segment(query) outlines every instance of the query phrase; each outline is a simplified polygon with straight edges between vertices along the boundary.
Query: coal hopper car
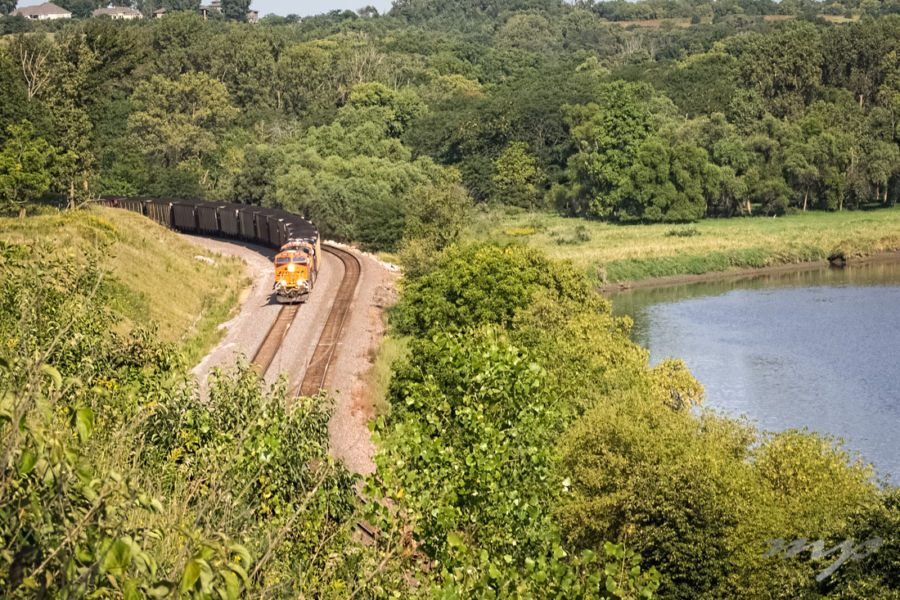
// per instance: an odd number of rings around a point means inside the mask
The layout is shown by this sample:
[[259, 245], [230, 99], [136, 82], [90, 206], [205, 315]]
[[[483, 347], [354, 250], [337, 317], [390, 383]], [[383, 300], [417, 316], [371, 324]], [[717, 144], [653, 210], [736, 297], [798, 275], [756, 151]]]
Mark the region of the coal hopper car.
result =
[[321, 257], [321, 245], [316, 227], [305, 218], [280, 209], [227, 203], [207, 202], [169, 198], [129, 198], [118, 196], [101, 196], [99, 204], [126, 209], [140, 213], [164, 226], [181, 232], [242, 240], [272, 248], [278, 251], [274, 261], [275, 273], [273, 291], [280, 302], [303, 302], [308, 298], [315, 284]]

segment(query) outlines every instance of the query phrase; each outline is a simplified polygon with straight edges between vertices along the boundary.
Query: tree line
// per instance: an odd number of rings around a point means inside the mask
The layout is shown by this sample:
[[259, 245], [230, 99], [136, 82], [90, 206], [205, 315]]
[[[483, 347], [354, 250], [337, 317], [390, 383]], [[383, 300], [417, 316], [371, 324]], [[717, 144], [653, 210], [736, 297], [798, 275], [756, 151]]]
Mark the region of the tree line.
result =
[[[419, 198], [433, 189], [461, 189], [472, 202], [555, 210], [569, 215], [623, 222], [689, 221], [701, 218], [874, 207], [895, 204], [898, 188], [897, 111], [900, 107], [899, 18], [889, 3], [846, 5], [854, 20], [829, 23], [802, 2], [790, 10], [790, 21], [766, 21], [765, 16], [791, 7], [761, 2], [711, 3], [713, 16], [694, 24], [664, 21], [655, 27], [623, 26], [610, 19], [608, 3], [570, 5], [549, 0], [448, 3], [399, 1], [386, 16], [370, 8], [307, 17], [268, 17], [256, 25], [204, 20], [197, 14], [176, 11], [164, 18], [125, 23], [94, 19], [44, 23], [2, 18], [0, 45], [0, 141], [5, 165], [29, 164], [28, 170], [0, 170], [6, 212], [49, 193], [74, 201], [98, 193], [186, 196], [285, 206], [316, 219], [326, 233], [381, 249], [396, 250]], [[649, 16], [676, 15], [687, 4], [646, 1], [628, 6], [664, 7]]]

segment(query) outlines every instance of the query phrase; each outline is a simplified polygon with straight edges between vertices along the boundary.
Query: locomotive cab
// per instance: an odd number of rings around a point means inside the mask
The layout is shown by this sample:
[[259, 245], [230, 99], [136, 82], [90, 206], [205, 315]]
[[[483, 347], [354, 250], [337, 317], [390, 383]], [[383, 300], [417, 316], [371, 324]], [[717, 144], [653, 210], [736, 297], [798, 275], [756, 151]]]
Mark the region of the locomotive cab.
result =
[[316, 247], [307, 241], [295, 239], [288, 240], [288, 242], [281, 246], [281, 252], [285, 252], [294, 251], [306, 254], [312, 261], [312, 269], [317, 271], [317, 260], [318, 260]]
[[289, 250], [278, 253], [275, 258], [275, 277], [274, 290], [279, 302], [301, 302], [305, 301], [313, 287], [315, 280], [314, 257], [306, 252], [298, 250]]

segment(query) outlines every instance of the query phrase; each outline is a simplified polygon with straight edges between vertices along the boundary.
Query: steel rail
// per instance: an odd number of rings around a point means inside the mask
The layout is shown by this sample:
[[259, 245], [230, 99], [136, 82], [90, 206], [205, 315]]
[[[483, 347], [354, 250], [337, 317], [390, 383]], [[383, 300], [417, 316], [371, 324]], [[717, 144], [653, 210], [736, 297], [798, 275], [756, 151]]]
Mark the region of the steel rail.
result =
[[338, 258], [344, 264], [344, 274], [336, 294], [324, 327], [312, 356], [308, 364], [297, 395], [310, 397], [318, 395], [324, 388], [329, 367], [339, 344], [341, 333], [355, 294], [360, 275], [361, 266], [359, 260], [353, 253], [332, 245], [323, 245], [322, 249]]
[[283, 305], [252, 359], [252, 364], [260, 376], [264, 377], [282, 345], [291, 325], [299, 310], [300, 304]]

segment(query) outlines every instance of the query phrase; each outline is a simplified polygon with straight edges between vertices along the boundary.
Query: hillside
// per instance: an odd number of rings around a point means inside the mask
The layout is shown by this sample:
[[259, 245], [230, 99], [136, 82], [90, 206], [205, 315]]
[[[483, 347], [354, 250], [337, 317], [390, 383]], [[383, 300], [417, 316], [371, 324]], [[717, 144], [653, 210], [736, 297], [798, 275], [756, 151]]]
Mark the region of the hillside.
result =
[[63, 262], [73, 259], [82, 264], [90, 258], [96, 260], [101, 270], [106, 272], [104, 284], [109, 294], [108, 299], [119, 329], [124, 332], [134, 327], [157, 327], [160, 341], [176, 343], [193, 361], [197, 359], [218, 339], [216, 328], [236, 306], [239, 291], [245, 284], [242, 264], [234, 259], [213, 254], [191, 243], [174, 232], [159, 226], [142, 216], [125, 211], [96, 207], [86, 211], [65, 214], [52, 211], [24, 219], [0, 218], [0, 242], [25, 247], [29, 254], [59, 257]]
[[[303, 18], [270, 16], [250, 25], [230, 0], [223, 15], [200, 16], [198, 5], [162, 1], [163, 17], [122, 22], [88, 18], [39, 22], [0, 17], [0, 216], [0, 294], [0, 598], [344, 599], [896, 600], [900, 584], [900, 490], [839, 440], [808, 430], [761, 431], [753, 422], [707, 409], [704, 388], [677, 356], [654, 365], [595, 287], [603, 282], [819, 260], [833, 253], [868, 255], [900, 248], [900, 6], [893, 0], [742, 0], [565, 2], [561, 0], [398, 0], [384, 16], [370, 7]], [[171, 233], [126, 212], [75, 208], [103, 194], [226, 201], [283, 208], [312, 219], [323, 237], [392, 256], [403, 268], [396, 305], [391, 290], [349, 283], [347, 293], [370, 290], [348, 319], [381, 332], [383, 310], [389, 337], [376, 356], [359, 337], [324, 343], [322, 353], [354, 352], [354, 361], [334, 363], [346, 402], [291, 395], [285, 379], [265, 381], [246, 361], [220, 363], [202, 396], [189, 371], [237, 300], [243, 279], [240, 264], [196, 249]], [[353, 476], [332, 444], [332, 416], [343, 411], [355, 420], [345, 445], [374, 449], [374, 474]], [[318, 337], [312, 322], [285, 319], [273, 339], [302, 347]], [[363, 431], [367, 395], [351, 381], [366, 376], [378, 411]], [[248, 327], [262, 339], [269, 325], [249, 310]], [[269, 280], [261, 276], [257, 305], [265, 304]], [[148, 18], [159, 4], [135, 2]], [[334, 298], [318, 295], [323, 314]]]

